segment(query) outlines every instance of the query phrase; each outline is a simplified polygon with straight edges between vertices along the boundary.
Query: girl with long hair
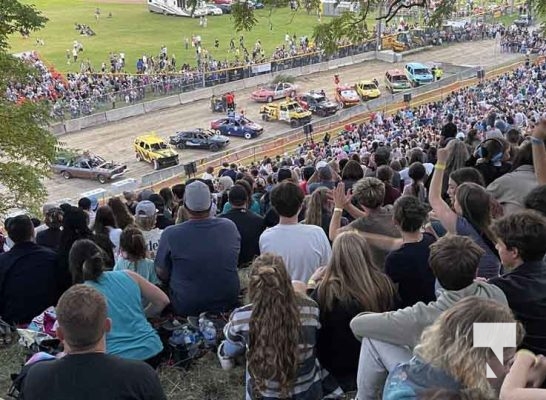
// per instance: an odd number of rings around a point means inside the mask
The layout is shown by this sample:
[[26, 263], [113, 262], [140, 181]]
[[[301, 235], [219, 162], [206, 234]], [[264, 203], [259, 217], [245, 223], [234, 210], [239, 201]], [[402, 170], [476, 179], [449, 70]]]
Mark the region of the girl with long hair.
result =
[[477, 275], [488, 279], [499, 275], [500, 269], [500, 261], [495, 246], [496, 239], [490, 228], [491, 222], [491, 197], [484, 188], [474, 183], [464, 183], [458, 186], [456, 191], [452, 209], [444, 200], [441, 195], [442, 186], [448, 153], [447, 149], [439, 149], [438, 154], [438, 161], [436, 165], [431, 184], [429, 196], [429, 201], [436, 217], [448, 233], [471, 237], [485, 252], [481, 259]]
[[102, 206], [97, 209], [93, 226], [93, 230], [95, 234], [96, 241], [101, 243], [101, 247], [105, 248], [109, 260], [107, 264], [112, 268], [114, 265], [119, 249], [119, 241], [122, 230], [117, 227], [115, 218], [111, 208], [108, 206]]
[[155, 271], [154, 261], [148, 258], [147, 257], [147, 246], [142, 232], [136, 227], [131, 227], [131, 226], [124, 229], [120, 237], [120, 255], [114, 267], [114, 271], [123, 270], [129, 270], [135, 272], [151, 283], [156, 284], [160, 283]]
[[310, 282], [310, 286], [317, 285], [311, 294], [311, 298], [318, 302], [320, 313], [320, 321], [321, 327], [318, 333], [317, 354], [321, 365], [333, 375], [344, 391], [351, 391], [356, 390], [356, 382], [361, 344], [354, 336], [350, 328], [350, 321], [361, 312], [383, 312], [391, 310], [395, 307], [396, 290], [391, 280], [373, 262], [369, 247], [364, 237], [355, 231], [348, 231], [338, 235], [333, 243], [332, 256], [327, 266], [321, 271], [317, 272]]
[[160, 188], [159, 194], [162, 198], [164, 201], [164, 214], [167, 219], [175, 219], [176, 215], [173, 215], [173, 211], [175, 207], [174, 200], [174, 195], [170, 187], [165, 187], [161, 189]]
[[412, 196], [417, 198], [422, 203], [427, 203], [427, 191], [425, 187], [424, 183], [427, 177], [426, 170], [421, 162], [415, 162], [410, 165], [408, 171], [408, 175], [412, 180], [411, 184], [405, 186], [403, 193], [403, 196]]
[[506, 328], [495, 328], [492, 324], [516, 324], [516, 341], [521, 342], [523, 331], [521, 324], [517, 323], [511, 311], [508, 307], [491, 300], [472, 296], [462, 299], [442, 314], [435, 322], [423, 332], [420, 343], [414, 350], [414, 356], [409, 362], [398, 365], [389, 374], [383, 393], [383, 399], [391, 400], [420, 398], [421, 393], [434, 388], [441, 388], [454, 391], [467, 390], [473, 391], [485, 398], [497, 398], [494, 386], [487, 380], [486, 365], [490, 366], [501, 382], [506, 372], [503, 365], [506, 360], [498, 360], [490, 347], [474, 347], [474, 331], [476, 323], [488, 323], [492, 326], [488, 333], [493, 338], [504, 334]]
[[[305, 212], [305, 218], [303, 222], [305, 224], [318, 226], [322, 228], [327, 236], [328, 236], [330, 221], [332, 217], [334, 203], [328, 198], [328, 189], [324, 187], [319, 187], [314, 191], [312, 195], [308, 196]], [[346, 218], [342, 218], [341, 226], [345, 226], [348, 222]]]
[[111, 209], [114, 215], [116, 224], [117, 227], [123, 230], [128, 226], [134, 224], [134, 217], [131, 213], [127, 205], [118, 197], [113, 197], [108, 200], [108, 205]]
[[319, 324], [319, 310], [317, 304], [312, 300], [295, 292], [281, 257], [266, 252], [253, 262], [249, 278], [249, 294], [250, 304], [234, 311], [224, 330], [226, 339], [221, 346], [223, 357], [234, 357], [247, 351], [246, 400], [259, 399], [263, 400], [284, 399], [321, 399], [330, 394], [341, 395], [341, 391], [333, 382], [329, 374], [323, 379], [320, 365], [315, 356], [316, 337]]
[[[169, 303], [169, 299], [165, 293], [133, 271], [104, 271], [105, 265], [105, 254], [95, 243], [89, 240], [83, 239], [75, 242], [69, 254], [70, 271], [74, 284], [83, 283], [93, 287], [103, 294], [107, 301], [108, 309], [108, 316], [112, 321], [112, 328], [106, 338], [107, 353], [128, 359], [141, 360], [148, 362], [152, 367], [157, 367], [163, 346], [158, 335], [145, 317], [157, 316]], [[143, 310], [142, 297], [146, 301], [147, 309]]]

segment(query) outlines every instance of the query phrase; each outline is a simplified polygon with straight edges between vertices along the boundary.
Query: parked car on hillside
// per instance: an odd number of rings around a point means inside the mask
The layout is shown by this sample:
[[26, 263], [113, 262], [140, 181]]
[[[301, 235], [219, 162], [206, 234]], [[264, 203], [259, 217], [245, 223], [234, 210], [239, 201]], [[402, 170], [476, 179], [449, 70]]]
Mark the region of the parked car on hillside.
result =
[[200, 10], [204, 10], [206, 13], [206, 15], [213, 16], [218, 15], [222, 15], [223, 13], [222, 9], [218, 7], [214, 4], [206, 3], [208, 4], [205, 4], [201, 7], [199, 7]]
[[60, 151], [51, 167], [54, 173], [59, 174], [66, 179], [75, 178], [94, 179], [103, 184], [119, 177], [123, 175], [127, 169], [127, 166], [117, 163], [113, 161], [109, 162], [99, 156], [94, 155], [88, 152], [81, 154], [76, 154]]
[[229, 138], [204, 129], [198, 128], [192, 130], [175, 132], [177, 133], [169, 138], [169, 143], [174, 146], [180, 149], [192, 148], [203, 149], [207, 149], [213, 151], [217, 151], [223, 148], [229, 144]]

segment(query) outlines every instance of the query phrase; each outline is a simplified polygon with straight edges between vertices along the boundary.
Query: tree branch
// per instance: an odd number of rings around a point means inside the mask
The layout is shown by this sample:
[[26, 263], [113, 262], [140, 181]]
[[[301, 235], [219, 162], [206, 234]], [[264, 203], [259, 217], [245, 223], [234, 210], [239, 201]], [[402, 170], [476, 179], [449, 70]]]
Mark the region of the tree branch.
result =
[[[386, 14], [377, 17], [376, 20], [386, 19], [384, 20], [389, 23], [397, 14], [402, 8], [406, 9], [410, 9], [414, 7], [419, 7], [426, 8], [427, 4], [427, 0], [422, 0], [418, 2], [413, 2], [409, 4], [405, 4], [403, 0], [398, 0], [393, 2], [392, 2]], [[393, 7], [395, 9], [393, 12]]]

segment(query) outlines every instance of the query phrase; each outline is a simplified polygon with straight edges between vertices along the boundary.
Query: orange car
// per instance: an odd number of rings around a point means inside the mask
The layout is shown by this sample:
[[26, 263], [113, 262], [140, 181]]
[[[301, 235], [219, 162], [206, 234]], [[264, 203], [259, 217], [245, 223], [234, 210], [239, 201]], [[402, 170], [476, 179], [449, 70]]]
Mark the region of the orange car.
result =
[[340, 108], [344, 108], [351, 107], [355, 105], [360, 104], [360, 98], [354, 87], [346, 85], [342, 85], [335, 88], [335, 98]]

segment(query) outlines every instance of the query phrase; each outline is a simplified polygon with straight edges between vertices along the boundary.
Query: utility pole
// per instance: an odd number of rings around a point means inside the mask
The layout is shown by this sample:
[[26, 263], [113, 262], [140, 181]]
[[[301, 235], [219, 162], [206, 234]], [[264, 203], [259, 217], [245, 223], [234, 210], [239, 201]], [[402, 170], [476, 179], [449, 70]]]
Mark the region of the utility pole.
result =
[[[382, 43], [383, 23], [383, 19], [379, 19], [377, 20], [376, 39], [376, 47], [377, 51], [381, 51], [382, 47]], [[379, 3], [378, 10], [378, 16], [382, 16], [383, 15], [384, 7], [384, 0], [383, 0]]]

